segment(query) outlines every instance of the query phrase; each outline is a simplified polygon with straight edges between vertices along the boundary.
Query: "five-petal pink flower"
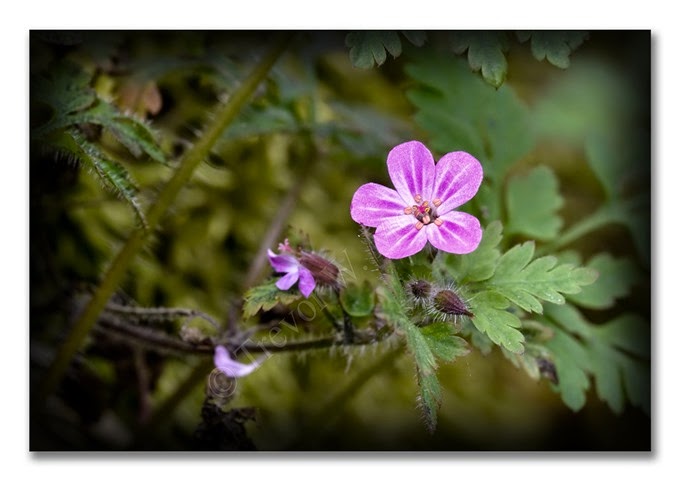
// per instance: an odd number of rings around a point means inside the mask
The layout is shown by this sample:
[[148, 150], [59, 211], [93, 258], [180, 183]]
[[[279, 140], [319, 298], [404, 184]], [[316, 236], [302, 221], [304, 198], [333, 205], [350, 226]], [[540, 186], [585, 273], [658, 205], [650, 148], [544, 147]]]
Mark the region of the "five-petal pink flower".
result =
[[412, 255], [423, 249], [428, 241], [437, 249], [454, 254], [466, 254], [476, 249], [482, 237], [482, 230], [478, 219], [471, 215], [454, 209], [467, 202], [477, 193], [483, 177], [483, 170], [479, 161], [467, 152], [460, 151], [447, 153], [435, 164], [433, 156], [426, 146], [416, 140], [396, 145], [388, 154], [387, 163], [388, 172], [395, 190], [372, 182], [362, 185], [354, 194], [350, 209], [352, 219], [361, 224], [376, 228], [374, 239], [377, 250], [387, 258], [398, 259]]
[[233, 378], [237, 378], [245, 376], [251, 373], [260, 366], [260, 362], [256, 361], [250, 364], [244, 364], [232, 359], [227, 349], [221, 345], [215, 346], [214, 363], [217, 369], [218, 369], [227, 376]]

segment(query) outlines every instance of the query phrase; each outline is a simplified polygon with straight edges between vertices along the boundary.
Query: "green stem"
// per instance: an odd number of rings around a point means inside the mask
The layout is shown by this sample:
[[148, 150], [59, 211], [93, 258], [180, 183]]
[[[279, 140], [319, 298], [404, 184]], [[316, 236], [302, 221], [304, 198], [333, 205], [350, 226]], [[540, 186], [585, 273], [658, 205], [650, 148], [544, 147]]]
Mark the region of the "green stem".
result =
[[228, 101], [216, 114], [213, 122], [192, 149], [187, 152], [181, 164], [149, 209], [146, 216], [148, 229], [134, 230], [110, 266], [93, 297], [80, 316], [75, 322], [72, 330], [62, 345], [47, 373], [40, 391], [40, 396], [43, 400], [56, 389], [73, 357], [94, 325], [98, 317], [139, 251], [143, 246], [150, 233], [157, 227], [164, 214], [173, 203], [180, 190], [189, 180], [194, 170], [209, 153], [224, 131], [228, 127], [287, 46], [290, 36], [286, 41], [276, 42], [273, 48], [259, 63], [239, 88], [231, 96]]

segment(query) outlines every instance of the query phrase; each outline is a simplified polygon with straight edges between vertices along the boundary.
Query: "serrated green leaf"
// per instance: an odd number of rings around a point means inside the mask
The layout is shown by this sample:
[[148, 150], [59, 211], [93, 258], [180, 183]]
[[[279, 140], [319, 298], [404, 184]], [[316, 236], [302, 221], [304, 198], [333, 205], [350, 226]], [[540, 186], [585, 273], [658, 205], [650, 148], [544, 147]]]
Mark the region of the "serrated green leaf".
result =
[[31, 93], [35, 100], [43, 101], [53, 108], [57, 117], [62, 117], [68, 114], [85, 108], [93, 103], [96, 97], [94, 92], [89, 86], [92, 77], [78, 65], [68, 61], [61, 61], [44, 76], [32, 79]]
[[110, 159], [94, 144], [88, 141], [75, 129], [65, 131], [50, 139], [52, 145], [56, 148], [67, 152], [72, 155], [87, 168], [89, 172], [94, 172], [105, 186], [128, 203], [141, 223], [146, 227], [146, 220], [137, 197], [137, 188], [131, 180], [128, 171], [120, 164]]
[[596, 255], [589, 260], [587, 267], [599, 273], [598, 277], [596, 282], [586, 287], [580, 292], [568, 296], [570, 301], [581, 306], [592, 309], [606, 309], [612, 307], [615, 303], [616, 299], [625, 297], [630, 293], [632, 288], [639, 281], [640, 273], [633, 262], [627, 258], [614, 258], [611, 254], [605, 252]]
[[624, 388], [629, 400], [632, 405], [640, 408], [648, 415], [650, 415], [651, 407], [651, 372], [649, 364], [644, 364], [634, 359], [622, 356], [619, 361], [621, 366], [621, 372], [623, 376]]
[[463, 338], [456, 336], [454, 327], [450, 323], [436, 322], [421, 328], [421, 332], [434, 355], [442, 360], [450, 362], [459, 357], [467, 355], [470, 351], [468, 344]]
[[415, 30], [408, 31], [400, 31], [407, 39], [411, 43], [416, 46], [421, 47], [426, 43], [427, 39], [427, 34], [425, 31]]
[[579, 310], [571, 304], [557, 305], [548, 303], [545, 307], [545, 315], [549, 317], [559, 324], [564, 329], [568, 332], [579, 336], [584, 339], [591, 337], [592, 333], [592, 325], [588, 323]]
[[537, 60], [541, 61], [547, 58], [550, 63], [560, 68], [567, 69], [570, 64], [569, 55], [584, 42], [588, 35], [587, 32], [577, 31], [533, 31], [531, 32], [518, 32], [518, 38], [522, 43], [531, 38], [531, 50], [533, 55]]
[[361, 31], [348, 33], [345, 40], [346, 46], [350, 48], [349, 54], [352, 65], [358, 68], [365, 69], [371, 68], [376, 64], [379, 66], [383, 64], [387, 57], [387, 52], [396, 57], [400, 55], [402, 50], [401, 40], [396, 32], [392, 31]]
[[498, 259], [501, 254], [497, 247], [501, 243], [503, 226], [499, 221], [493, 221], [484, 229], [481, 241], [477, 249], [469, 254], [463, 255], [452, 255], [446, 254], [440, 251], [436, 260], [435, 268], [442, 264], [442, 268], [446, 270], [448, 276], [458, 280], [460, 284], [482, 281], [488, 279], [493, 275]]
[[618, 358], [616, 351], [601, 343], [592, 343], [589, 348], [591, 367], [595, 380], [596, 391], [599, 398], [607, 403], [614, 412], [618, 414], [622, 413], [625, 405], [625, 398], [623, 388], [623, 384], [617, 358]]
[[348, 284], [340, 293], [340, 301], [345, 312], [351, 316], [356, 317], [366, 316], [372, 313], [375, 304], [374, 291], [367, 281], [360, 285], [353, 283]]
[[295, 286], [288, 291], [282, 291], [276, 285], [276, 279], [271, 279], [260, 285], [251, 288], [245, 293], [243, 309], [244, 317], [248, 318], [256, 315], [260, 310], [267, 311], [279, 304], [288, 305], [300, 299], [301, 295]]
[[568, 264], [557, 265], [557, 258], [548, 255], [531, 261], [534, 253], [534, 242], [514, 246], [499, 259], [494, 276], [485, 283], [489, 288], [502, 295], [526, 311], [542, 313], [543, 309], [540, 300], [546, 301], [558, 304], [564, 304], [565, 300], [562, 294], [576, 293], [580, 291], [582, 286], [592, 283], [597, 277], [597, 273], [591, 269], [582, 267], [578, 268]]
[[538, 166], [523, 176], [514, 176], [509, 180], [506, 193], [506, 200], [508, 219], [506, 226], [508, 233], [520, 234], [540, 240], [553, 240], [559, 232], [563, 222], [558, 213], [564, 202], [559, 192], [559, 185], [557, 177], [548, 166]]
[[521, 322], [519, 318], [506, 310], [510, 305], [505, 298], [493, 292], [486, 291], [478, 294], [470, 300], [470, 309], [474, 315], [471, 321], [477, 329], [488, 336], [494, 343], [503, 347], [514, 353], [521, 354], [524, 350], [523, 341], [524, 343], [524, 335], [517, 329], [521, 327]]
[[464, 60], [447, 56], [424, 53], [406, 67], [407, 73], [417, 84], [407, 92], [407, 97], [417, 110], [415, 117], [417, 125], [428, 133], [433, 148], [441, 152], [464, 150], [478, 158], [484, 167], [485, 180], [499, 185], [511, 165], [529, 152], [534, 144], [534, 134], [530, 122], [528, 110], [509, 86], [505, 85], [496, 90], [477, 76], [471, 74]]
[[472, 32], [457, 32], [451, 35], [451, 46], [456, 54], [461, 54], [468, 50], [468, 61], [471, 69], [476, 72], [481, 70], [482, 76], [488, 83], [496, 88], [500, 87], [503, 83], [507, 74], [507, 63], [504, 52], [508, 47], [508, 40], [505, 32], [487, 31], [476, 31]]
[[559, 381], [556, 388], [559, 392], [564, 403], [574, 411], [578, 411], [586, 404], [586, 392], [591, 384], [587, 374], [589, 367], [589, 355], [585, 348], [572, 337], [557, 327], [554, 336], [546, 344], [552, 353]]
[[74, 117], [74, 122], [88, 122], [100, 125], [108, 130], [135, 156], [140, 156], [143, 152], [149, 155], [152, 159], [161, 163], [166, 163], [165, 155], [159, 146], [149, 128], [141, 121], [120, 112], [112, 105], [102, 101], [98, 101], [90, 108], [82, 112], [76, 117]]

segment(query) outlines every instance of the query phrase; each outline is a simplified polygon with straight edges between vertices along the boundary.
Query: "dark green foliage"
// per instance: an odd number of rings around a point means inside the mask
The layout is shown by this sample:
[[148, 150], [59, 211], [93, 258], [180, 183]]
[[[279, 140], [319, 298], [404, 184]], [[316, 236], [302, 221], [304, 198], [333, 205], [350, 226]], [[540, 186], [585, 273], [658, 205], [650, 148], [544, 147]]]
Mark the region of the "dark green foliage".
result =
[[575, 50], [587, 39], [588, 33], [581, 31], [524, 31], [517, 32], [517, 36], [521, 43], [531, 39], [531, 52], [536, 59], [540, 61], [546, 59], [552, 64], [560, 68], [567, 69], [570, 64], [569, 56]]

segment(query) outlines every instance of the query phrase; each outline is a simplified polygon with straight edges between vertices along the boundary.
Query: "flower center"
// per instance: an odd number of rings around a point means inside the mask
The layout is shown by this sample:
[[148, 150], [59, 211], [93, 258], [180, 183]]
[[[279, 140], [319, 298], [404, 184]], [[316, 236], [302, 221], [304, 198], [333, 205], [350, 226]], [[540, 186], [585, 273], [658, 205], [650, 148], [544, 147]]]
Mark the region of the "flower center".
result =
[[438, 216], [437, 209], [443, 202], [437, 198], [431, 202], [427, 200], [423, 200], [422, 196], [419, 194], [414, 197], [415, 204], [404, 209], [404, 214], [409, 215], [413, 215], [416, 220], [415, 228], [419, 230], [425, 225], [433, 223], [437, 226], [441, 226], [443, 222]]

